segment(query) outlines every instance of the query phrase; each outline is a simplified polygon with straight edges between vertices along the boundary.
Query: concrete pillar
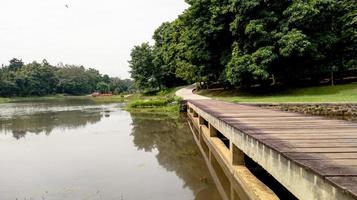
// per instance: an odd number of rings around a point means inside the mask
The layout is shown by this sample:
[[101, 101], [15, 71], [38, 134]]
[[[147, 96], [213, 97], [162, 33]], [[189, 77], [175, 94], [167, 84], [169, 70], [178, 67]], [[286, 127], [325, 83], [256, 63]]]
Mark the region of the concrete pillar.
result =
[[230, 147], [231, 155], [232, 165], [245, 165], [244, 158], [244, 153], [235, 145], [231, 142], [230, 143]]
[[210, 164], [212, 165], [212, 158], [213, 154], [212, 156], [212, 152], [213, 151], [209, 150], [209, 155], [208, 159]]
[[218, 132], [216, 128], [214, 128], [210, 123], [209, 126], [210, 137], [217, 137], [217, 132]]
[[204, 125], [205, 119], [200, 116], [199, 117], [199, 125]]
[[231, 189], [230, 187], [231, 191], [230, 189], [231, 193], [230, 198], [232, 200], [237, 200], [239, 199], [235, 199], [234, 190], [233, 184], [231, 184]]
[[202, 132], [202, 126], [199, 126], [198, 135], [198, 141], [201, 142], [202, 138], [202, 134], [203, 130]]

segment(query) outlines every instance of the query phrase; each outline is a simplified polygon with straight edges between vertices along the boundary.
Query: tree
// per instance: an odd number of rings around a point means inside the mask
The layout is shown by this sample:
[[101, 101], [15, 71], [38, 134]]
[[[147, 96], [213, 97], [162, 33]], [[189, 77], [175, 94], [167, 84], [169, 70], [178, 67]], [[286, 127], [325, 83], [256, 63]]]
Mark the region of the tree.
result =
[[248, 87], [255, 83], [263, 83], [269, 79], [270, 75], [269, 71], [273, 64], [276, 60], [277, 56], [274, 52], [274, 47], [270, 46], [264, 47], [258, 49], [257, 51], [250, 55], [251, 54], [240, 55], [238, 48], [235, 49], [231, 60], [228, 64], [226, 73], [228, 79], [231, 83], [236, 85], [240, 85], [244, 87]]
[[[82, 66], [66, 65], [62, 65], [54, 66], [50, 64], [44, 59], [42, 63], [34, 62], [27, 64], [22, 63], [22, 61], [18, 59], [12, 59], [8, 66], [0, 67], [0, 96], [39, 96], [50, 95], [58, 93], [64, 93], [74, 95], [78, 95], [87, 94], [96, 90], [98, 85], [101, 91], [106, 92], [110, 91], [110, 85], [115, 78], [111, 78], [107, 75], [102, 76], [97, 69], [87, 69]], [[120, 88], [120, 92], [126, 92], [132, 89], [130, 80], [120, 81]]]
[[[337, 55], [333, 59], [339, 59], [342, 64], [343, 69], [357, 69], [357, 61], [356, 57], [357, 53], [357, 14], [356, 12], [357, 8], [357, 4], [353, 3], [349, 0], [338, 1], [338, 13], [335, 24], [339, 25], [338, 26], [337, 30], [340, 30], [340, 34], [339, 42], [336, 49], [340, 49], [339, 53], [333, 55]], [[336, 53], [335, 51], [332, 52]]]
[[179, 40], [176, 46], [178, 48], [176, 68], [177, 77], [178, 76], [189, 82], [202, 82], [207, 83], [219, 81], [224, 73], [224, 69], [229, 59], [231, 50], [232, 40], [232, 35], [229, 30], [229, 24], [232, 17], [231, 13], [229, 11], [229, 1], [225, 0], [221, 1], [209, 0], [203, 1], [186, 1], [191, 5], [175, 22], [179, 32]]
[[103, 82], [100, 82], [98, 83], [96, 88], [97, 90], [98, 91], [102, 93], [108, 93], [110, 90], [110, 86], [106, 83], [102, 81]]
[[94, 89], [96, 88], [98, 83], [102, 81], [102, 76], [99, 72], [99, 71], [95, 69], [89, 68], [89, 69], [85, 71], [85, 73], [88, 78], [89, 83], [91, 88]]
[[15, 78], [15, 82], [20, 91], [17, 95], [24, 96], [33, 96], [31, 95], [39, 96], [53, 94], [55, 91], [57, 80], [55, 76], [53, 68], [46, 62], [41, 63], [33, 62], [29, 64], [22, 67], [21, 69], [17, 71]]
[[160, 88], [159, 80], [159, 76], [160, 70], [155, 67], [153, 60], [154, 60], [153, 49], [148, 43], [144, 43], [139, 46], [135, 46], [132, 50], [131, 55], [131, 59], [129, 62], [131, 76], [134, 80], [136, 86], [140, 89], [147, 89], [151, 90]]
[[85, 68], [82, 66], [66, 65], [65, 67], [61, 68], [59, 68], [56, 72], [56, 76], [58, 79], [57, 92], [62, 93], [70, 94], [73, 95], [88, 94], [92, 92], [95, 88], [93, 88], [90, 82], [90, 80], [86, 73]]
[[8, 62], [10, 63], [8, 67], [9, 67], [10, 70], [15, 71], [21, 69], [21, 67], [25, 66], [24, 65], [23, 61], [19, 59], [15, 58], [12, 59]]
[[[266, 86], [278, 84], [287, 84], [308, 80], [313, 83], [318, 82], [334, 73], [357, 68], [357, 61], [355, 57], [357, 53], [356, 4], [349, 0], [335, 1], [331, 0], [295, 1], [285, 0], [281, 1], [243, 0], [204, 0], [200, 1], [186, 0], [190, 7], [172, 22], [163, 23], [155, 32], [153, 37], [155, 41], [153, 48], [154, 66], [158, 69], [156, 83], [169, 86], [170, 80], [176, 81], [180, 78], [190, 83], [195, 82], [209, 84], [215, 82], [241, 87], [248, 87], [252, 85]], [[135, 82], [137, 77], [133, 76]]]
[[174, 28], [171, 23], [165, 22], [154, 32], [153, 39], [155, 40], [155, 44], [153, 48], [153, 52], [154, 58], [153, 63], [156, 69], [158, 69], [158, 84], [162, 87], [169, 87], [167, 88], [173, 87], [179, 85], [183, 83], [182, 79], [176, 76], [176, 68], [174, 62], [175, 59], [173, 58], [175, 53], [171, 51], [172, 47], [170, 41], [174, 40]]
[[111, 78], [109, 87], [110, 87], [111, 92], [115, 94], [118, 94], [127, 92], [131, 92], [133, 89], [133, 81], [129, 79], [125, 79], [123, 80], [119, 78]]
[[102, 80], [104, 82], [108, 84], [110, 83], [110, 77], [107, 75], [103, 75]]

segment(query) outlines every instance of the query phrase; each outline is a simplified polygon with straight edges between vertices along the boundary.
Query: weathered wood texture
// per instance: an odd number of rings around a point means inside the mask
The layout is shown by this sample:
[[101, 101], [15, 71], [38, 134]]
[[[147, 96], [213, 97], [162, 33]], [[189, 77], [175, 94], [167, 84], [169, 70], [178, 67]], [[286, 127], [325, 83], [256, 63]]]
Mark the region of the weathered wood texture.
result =
[[337, 187], [357, 197], [357, 124], [341, 120], [334, 120], [321, 117], [308, 116], [301, 114], [264, 109], [252, 106], [235, 104], [212, 100], [190, 100], [189, 102], [208, 113], [244, 133], [258, 140], [273, 149], [277, 151], [290, 160], [320, 176]]

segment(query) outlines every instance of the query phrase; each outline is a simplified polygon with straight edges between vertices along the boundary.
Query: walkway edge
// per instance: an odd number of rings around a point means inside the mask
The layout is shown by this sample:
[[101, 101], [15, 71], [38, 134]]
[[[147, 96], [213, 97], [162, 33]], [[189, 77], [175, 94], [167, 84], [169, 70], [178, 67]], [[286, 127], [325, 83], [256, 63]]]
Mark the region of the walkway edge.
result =
[[180, 97], [184, 100], [186, 101], [189, 100], [203, 100], [212, 99], [210, 98], [199, 95], [193, 93], [193, 90], [195, 90], [195, 85], [193, 84], [194, 85], [190, 85], [183, 88], [179, 90], [175, 93], [176, 95], [176, 96]]

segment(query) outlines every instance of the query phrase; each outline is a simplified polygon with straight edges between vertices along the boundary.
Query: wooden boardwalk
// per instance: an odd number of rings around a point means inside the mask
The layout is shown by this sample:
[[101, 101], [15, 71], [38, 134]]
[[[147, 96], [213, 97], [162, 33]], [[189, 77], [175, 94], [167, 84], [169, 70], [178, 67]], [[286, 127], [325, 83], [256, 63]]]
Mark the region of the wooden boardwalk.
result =
[[[307, 116], [302, 114], [262, 109], [257, 107], [224, 102], [212, 100], [190, 100], [187, 102], [201, 111], [238, 130], [243, 134], [255, 139], [266, 146], [274, 150], [293, 163], [318, 176], [325, 182], [333, 186], [352, 197], [352, 199], [357, 199], [357, 123], [354, 123], [341, 120], [334, 120], [321, 117]], [[286, 173], [282, 170], [281, 173]]]

